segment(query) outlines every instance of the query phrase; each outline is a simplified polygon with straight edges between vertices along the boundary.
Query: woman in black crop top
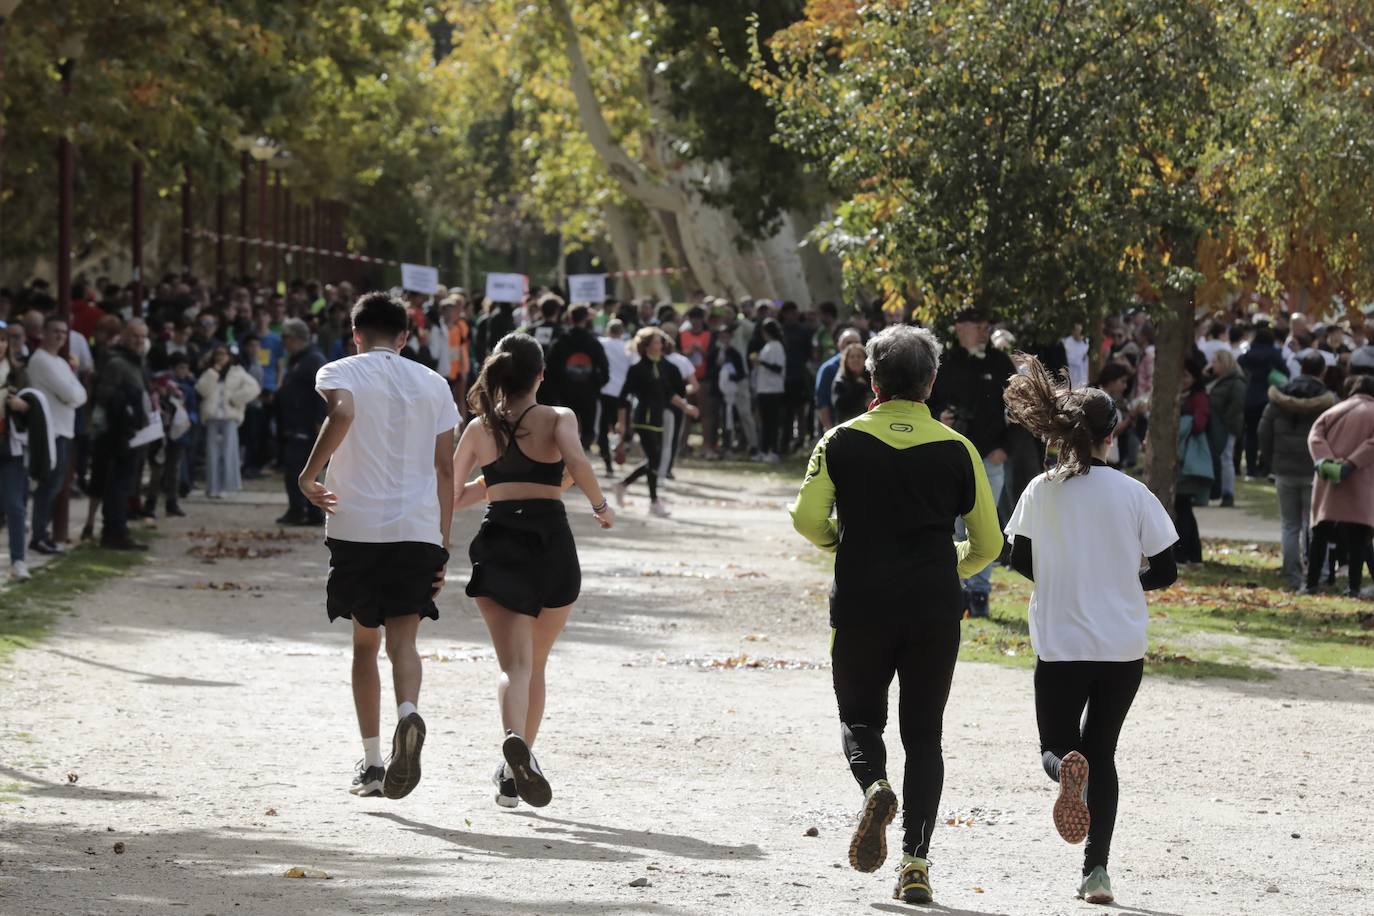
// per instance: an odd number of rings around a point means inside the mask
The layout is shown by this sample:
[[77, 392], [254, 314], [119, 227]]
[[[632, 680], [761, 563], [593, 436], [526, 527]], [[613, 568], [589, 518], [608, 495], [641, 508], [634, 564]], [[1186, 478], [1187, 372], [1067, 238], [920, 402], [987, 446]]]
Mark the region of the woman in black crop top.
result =
[[476, 419], [463, 432], [454, 459], [455, 480], [464, 482], [479, 465], [483, 475], [459, 485], [454, 508], [460, 509], [486, 498], [489, 502], [483, 522], [468, 551], [473, 569], [466, 591], [476, 602], [489, 631], [501, 670], [498, 697], [505, 737], [502, 746], [504, 763], [496, 770], [497, 804], [514, 808], [521, 798], [537, 808], [549, 804], [552, 792], [531, 751], [545, 706], [545, 665], [552, 646], [562, 632], [580, 590], [580, 564], [562, 500], [563, 489], [576, 483], [592, 503], [592, 514], [603, 529], [612, 527], [614, 518], [581, 445], [577, 419], [570, 409], [536, 404], [536, 394], [544, 375], [543, 350], [531, 336], [516, 333], [505, 336], [487, 359], [467, 399]]

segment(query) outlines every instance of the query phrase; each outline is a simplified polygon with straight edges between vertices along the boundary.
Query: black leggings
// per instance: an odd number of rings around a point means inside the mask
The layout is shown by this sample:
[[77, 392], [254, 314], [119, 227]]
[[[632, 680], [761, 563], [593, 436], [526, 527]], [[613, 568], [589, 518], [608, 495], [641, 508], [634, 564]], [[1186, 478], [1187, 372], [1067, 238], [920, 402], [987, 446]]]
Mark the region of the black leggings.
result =
[[1349, 590], [1352, 595], [1358, 595], [1362, 584], [1363, 571], [1367, 555], [1367, 549], [1371, 536], [1371, 529], [1367, 526], [1353, 523], [1337, 522], [1320, 522], [1313, 528], [1309, 549], [1307, 583], [1309, 589], [1316, 589], [1323, 569], [1329, 546], [1338, 546], [1342, 548], [1349, 567]]
[[1104, 662], [1088, 661], [1054, 662], [1037, 661], [1034, 676], [1036, 712], [1044, 770], [1057, 783], [1061, 759], [1071, 751], [1078, 751], [1088, 760], [1089, 772], [1086, 800], [1092, 818], [1084, 852], [1084, 876], [1098, 866], [1106, 867], [1116, 818], [1119, 788], [1114, 756], [1120, 732], [1139, 687], [1143, 672], [1143, 659], [1127, 662]]
[[1178, 562], [1201, 562], [1203, 558], [1199, 530], [1193, 508], [1192, 496], [1177, 495], [1175, 499], [1175, 509], [1174, 518], [1179, 538], [1175, 548], [1175, 557]]
[[618, 397], [600, 394], [599, 421], [597, 425], [596, 438], [608, 475], [613, 473], [613, 456], [609, 441], [609, 432], [617, 424], [622, 400]]
[[623, 484], [629, 486], [647, 474], [650, 499], [657, 502], [658, 497], [657, 492], [659, 468], [662, 456], [663, 440], [663, 432], [640, 428], [638, 434], [646, 458], [645, 462], [624, 479]]
[[770, 394], [762, 393], [757, 395], [757, 400], [762, 422], [762, 438], [759, 450], [765, 453], [780, 453], [784, 450], [781, 439], [783, 434], [782, 413], [784, 406], [785, 395], [781, 393]]
[[960, 620], [955, 616], [939, 619], [889, 619], [839, 627], [833, 632], [832, 674], [842, 728], [843, 748], [855, 779], [863, 790], [887, 776], [885, 746], [882, 737], [888, 714], [888, 689], [895, 673], [899, 680], [899, 732], [906, 755], [903, 791], [903, 851], [926, 859], [937, 818], [944, 773], [941, 745], [942, 722], [960, 642]]

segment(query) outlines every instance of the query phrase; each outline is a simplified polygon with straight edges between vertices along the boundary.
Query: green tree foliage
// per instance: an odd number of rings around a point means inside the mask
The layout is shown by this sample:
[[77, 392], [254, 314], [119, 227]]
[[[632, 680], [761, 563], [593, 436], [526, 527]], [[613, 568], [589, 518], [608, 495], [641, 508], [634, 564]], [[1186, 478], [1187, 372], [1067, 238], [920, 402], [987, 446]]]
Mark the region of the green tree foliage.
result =
[[1141, 280], [1163, 282], [1170, 262], [1161, 233], [1196, 232], [1206, 206], [1185, 171], [1204, 155], [1219, 126], [1217, 86], [1229, 61], [1211, 5], [1180, 0], [1064, 0], [930, 0], [861, 4], [813, 1], [807, 21], [783, 33], [770, 44], [778, 73], [769, 72], [762, 50], [755, 59], [754, 82], [776, 105], [783, 141], [823, 165], [844, 198], [824, 237], [839, 251], [852, 278], [880, 287], [891, 303], [910, 302], [924, 317], [946, 316], [964, 304], [977, 304], [1012, 320], [1033, 320], [1049, 333], [1088, 316], [1099, 303], [1125, 301]]

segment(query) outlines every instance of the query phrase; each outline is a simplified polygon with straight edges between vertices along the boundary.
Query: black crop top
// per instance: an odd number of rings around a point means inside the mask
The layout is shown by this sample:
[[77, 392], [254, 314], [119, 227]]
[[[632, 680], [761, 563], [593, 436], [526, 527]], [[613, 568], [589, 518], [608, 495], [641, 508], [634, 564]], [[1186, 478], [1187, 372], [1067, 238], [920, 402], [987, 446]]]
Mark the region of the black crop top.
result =
[[542, 462], [531, 459], [522, 452], [517, 441], [517, 432], [524, 417], [535, 405], [531, 405], [512, 426], [508, 424], [506, 433], [508, 440], [505, 450], [495, 461], [482, 467], [485, 485], [489, 487], [507, 483], [525, 483], [561, 487], [564, 474], [564, 463], [561, 459], [555, 462]]

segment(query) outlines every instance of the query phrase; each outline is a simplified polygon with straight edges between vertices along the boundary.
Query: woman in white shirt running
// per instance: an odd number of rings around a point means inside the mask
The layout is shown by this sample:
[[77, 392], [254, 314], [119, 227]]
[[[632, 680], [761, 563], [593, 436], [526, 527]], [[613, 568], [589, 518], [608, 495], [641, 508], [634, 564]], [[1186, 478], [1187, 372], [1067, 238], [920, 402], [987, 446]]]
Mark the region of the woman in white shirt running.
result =
[[[1030, 638], [1037, 658], [1034, 680], [1037, 719], [1044, 771], [1061, 786], [1052, 817], [1061, 836], [1071, 844], [1087, 840], [1079, 896], [1095, 904], [1114, 900], [1106, 868], [1116, 816], [1118, 784], [1114, 755], [1118, 737], [1142, 678], [1148, 614], [1144, 591], [1167, 587], [1178, 577], [1172, 549], [1179, 536], [1162, 504], [1141, 482], [1107, 466], [1105, 459], [1121, 419], [1111, 396], [1096, 388], [1073, 389], [1052, 379], [1039, 360], [1022, 355], [1004, 396], [1009, 417], [1058, 451], [1058, 467], [1032, 480], [1022, 495], [1005, 532], [1012, 544], [1011, 566], [1036, 584], [1029, 605]], [[1149, 557], [1149, 567], [1141, 572], [1141, 557]]]

